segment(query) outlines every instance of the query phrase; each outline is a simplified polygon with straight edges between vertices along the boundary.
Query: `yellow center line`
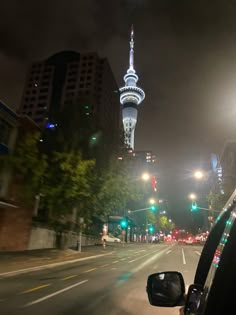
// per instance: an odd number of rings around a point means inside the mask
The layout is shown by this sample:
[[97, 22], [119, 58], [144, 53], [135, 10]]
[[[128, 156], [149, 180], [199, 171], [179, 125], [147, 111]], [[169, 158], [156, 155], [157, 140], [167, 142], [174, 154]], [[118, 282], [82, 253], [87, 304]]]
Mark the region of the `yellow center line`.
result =
[[90, 269], [83, 272], [83, 273], [87, 273], [95, 270], [98, 268], [92, 268], [94, 269]]
[[39, 290], [46, 287], [52, 285], [50, 284], [44, 284], [46, 285], [42, 285], [28, 290], [21, 292], [21, 294], [23, 294], [31, 292], [38, 290]]
[[72, 275], [67, 277], [66, 277], [60, 280], [65, 280], [73, 278], [79, 275]]

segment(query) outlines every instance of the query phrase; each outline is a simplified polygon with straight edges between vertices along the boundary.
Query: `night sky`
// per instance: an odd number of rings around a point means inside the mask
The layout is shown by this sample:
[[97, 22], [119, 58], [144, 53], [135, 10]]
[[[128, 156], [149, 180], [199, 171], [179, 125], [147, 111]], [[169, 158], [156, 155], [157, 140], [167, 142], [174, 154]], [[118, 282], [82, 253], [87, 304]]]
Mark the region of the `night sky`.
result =
[[26, 72], [31, 62], [44, 59], [62, 50], [74, 50], [79, 52], [97, 51], [101, 57], [107, 57], [119, 86], [123, 86], [123, 78], [128, 66], [129, 40], [130, 25], [134, 23], [135, 41], [135, 68], [140, 79], [138, 83], [146, 93], [145, 101], [140, 105], [135, 137], [135, 150], [152, 150], [157, 156], [159, 171], [159, 198], [168, 198], [171, 209], [172, 218], [181, 221], [184, 215], [188, 213], [187, 219], [191, 220], [187, 195], [194, 189], [196, 184], [191, 176], [193, 170], [199, 167], [208, 167], [211, 152], [220, 153], [225, 140], [235, 138], [236, 120], [236, 1], [232, 0], [182, 0], [85, 0], [49, 1], [9, 0], [1, 2], [0, 37], [0, 99], [10, 107], [18, 108], [22, 93]]

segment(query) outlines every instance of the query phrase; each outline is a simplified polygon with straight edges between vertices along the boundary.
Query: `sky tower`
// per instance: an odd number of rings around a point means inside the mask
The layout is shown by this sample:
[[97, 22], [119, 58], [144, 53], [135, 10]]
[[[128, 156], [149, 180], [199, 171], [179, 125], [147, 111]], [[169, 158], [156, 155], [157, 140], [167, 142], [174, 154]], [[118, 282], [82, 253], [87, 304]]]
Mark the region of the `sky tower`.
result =
[[134, 67], [134, 29], [132, 24], [131, 29], [129, 60], [129, 68], [124, 76], [125, 86], [120, 88], [120, 102], [122, 105], [122, 113], [124, 132], [124, 139], [125, 145], [129, 148], [134, 149], [134, 133], [137, 120], [138, 106], [144, 100], [145, 96], [144, 91], [140, 88], [136, 86], [139, 78], [136, 73]]

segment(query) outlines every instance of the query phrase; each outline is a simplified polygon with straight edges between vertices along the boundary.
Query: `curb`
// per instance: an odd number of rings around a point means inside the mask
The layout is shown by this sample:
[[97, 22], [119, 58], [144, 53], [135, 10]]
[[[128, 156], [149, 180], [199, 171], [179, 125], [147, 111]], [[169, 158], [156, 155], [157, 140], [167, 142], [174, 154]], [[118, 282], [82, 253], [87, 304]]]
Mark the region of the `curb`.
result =
[[80, 258], [69, 260], [64, 261], [60, 262], [52, 263], [49, 264], [32, 267], [27, 268], [8, 272], [0, 273], [0, 279], [1, 279], [19, 274], [28, 273], [26, 272], [36, 271], [41, 269], [52, 268], [63, 265], [73, 263], [80, 261], [83, 261], [109, 255], [113, 253], [111, 252], [109, 253], [96, 255]]

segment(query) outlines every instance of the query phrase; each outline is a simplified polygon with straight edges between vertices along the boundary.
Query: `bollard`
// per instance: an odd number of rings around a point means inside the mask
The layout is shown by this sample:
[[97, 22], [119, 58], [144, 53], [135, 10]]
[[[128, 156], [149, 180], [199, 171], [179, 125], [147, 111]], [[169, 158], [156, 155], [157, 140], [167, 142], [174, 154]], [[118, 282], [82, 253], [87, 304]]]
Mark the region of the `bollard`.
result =
[[106, 247], [106, 240], [103, 240], [103, 249], [107, 248]]

